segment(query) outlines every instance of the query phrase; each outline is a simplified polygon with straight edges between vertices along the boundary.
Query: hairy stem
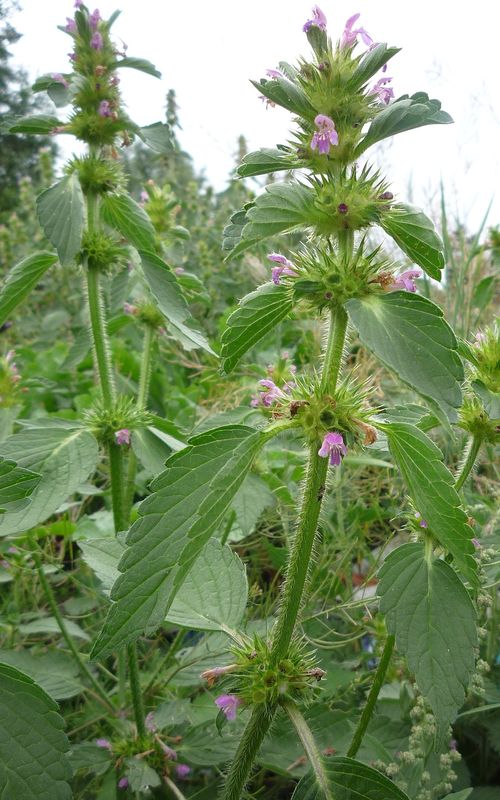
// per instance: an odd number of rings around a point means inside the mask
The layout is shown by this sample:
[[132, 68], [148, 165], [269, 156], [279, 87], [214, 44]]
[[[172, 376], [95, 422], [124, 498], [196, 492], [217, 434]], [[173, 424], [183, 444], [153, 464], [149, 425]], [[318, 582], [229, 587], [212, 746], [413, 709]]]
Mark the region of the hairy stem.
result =
[[45, 575], [37, 544], [33, 537], [30, 537], [31, 550], [35, 565], [41, 585], [50, 608], [62, 635], [67, 645], [79, 667], [80, 671], [87, 677], [99, 698], [109, 710], [115, 711], [106, 692], [83, 659], [67, 629], [64, 619], [61, 614], [52, 588]]
[[342, 358], [348, 319], [347, 314], [343, 307], [339, 307], [334, 311], [332, 311], [328, 341], [325, 353], [323, 370], [321, 378], [321, 390], [325, 393], [333, 393], [335, 390], [342, 362]]
[[229, 771], [226, 781], [223, 800], [241, 800], [244, 787], [246, 783], [254, 761], [259, 751], [262, 742], [269, 728], [277, 708], [267, 709], [263, 703], [254, 707], [251, 717], [244, 731]]
[[[139, 407], [146, 408], [148, 399], [151, 375], [152, 357], [155, 335], [154, 329], [150, 325], [146, 325], [140, 371], [137, 401]], [[128, 457], [126, 488], [126, 501], [129, 514], [133, 503], [137, 465], [137, 457], [131, 448]]]
[[348, 757], [355, 758], [361, 744], [374, 711], [380, 690], [383, 685], [394, 647], [395, 639], [394, 635], [388, 635], [381, 658], [376, 671], [371, 689], [365, 706], [353, 737], [351, 744], [347, 753]]
[[321, 795], [324, 800], [335, 800], [329, 785], [328, 779], [321, 754], [316, 745], [314, 737], [306, 721], [296, 705], [292, 700], [283, 705], [294, 726], [303, 745], [312, 769], [316, 777], [319, 786], [321, 790]]
[[469, 451], [459, 475], [456, 477], [455, 488], [459, 492], [473, 468], [481, 446], [482, 440], [480, 436], [474, 436], [470, 445]]
[[143, 702], [140, 684], [138, 660], [136, 646], [133, 644], [127, 647], [128, 664], [130, 685], [134, 709], [134, 715], [137, 731], [139, 738], [143, 738], [146, 736], [145, 717]]

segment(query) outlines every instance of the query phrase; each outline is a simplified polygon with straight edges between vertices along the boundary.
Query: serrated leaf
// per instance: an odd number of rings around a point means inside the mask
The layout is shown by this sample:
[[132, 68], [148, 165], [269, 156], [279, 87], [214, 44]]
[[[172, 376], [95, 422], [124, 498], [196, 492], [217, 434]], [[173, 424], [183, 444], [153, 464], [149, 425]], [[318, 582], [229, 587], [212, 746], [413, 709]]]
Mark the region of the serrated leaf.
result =
[[161, 780], [157, 772], [149, 766], [144, 758], [127, 758], [125, 761], [125, 774], [128, 779], [130, 788], [132, 792], [145, 792], [150, 788], [160, 786]]
[[500, 393], [491, 391], [481, 380], [476, 380], [471, 383], [472, 388], [483, 404], [484, 408], [490, 419], [495, 420], [500, 419]]
[[323, 769], [328, 781], [328, 789], [324, 790], [320, 785], [314, 772], [310, 772], [300, 780], [292, 796], [292, 800], [408, 800], [407, 795], [385, 776], [373, 768], [351, 758], [334, 756], [322, 760]]
[[41, 653], [33, 653], [28, 650], [0, 650], [0, 662], [20, 670], [31, 678], [49, 695], [55, 700], [69, 699], [81, 693], [84, 688], [79, 679], [79, 668], [73, 658], [62, 653], [57, 652]]
[[94, 573], [101, 583], [101, 588], [104, 594], [108, 595], [114, 583], [118, 578], [120, 574], [118, 569], [118, 565], [126, 549], [122, 536], [118, 537], [94, 538], [77, 542], [81, 550], [83, 560]]
[[448, 124], [454, 122], [448, 113], [441, 110], [441, 104], [438, 100], [430, 99], [426, 93], [420, 92], [411, 96], [405, 95], [391, 103], [380, 111], [372, 122], [366, 134], [360, 143], [356, 151], [356, 158], [375, 143], [398, 133], [424, 126], [435, 124]]
[[243, 617], [247, 603], [248, 587], [245, 568], [241, 560], [227, 545], [222, 545], [217, 539], [209, 539], [175, 597], [167, 615], [167, 621], [185, 628], [197, 630], [230, 632], [237, 629]]
[[27, 507], [18, 511], [4, 514], [0, 519], [0, 536], [11, 534], [27, 530], [50, 517], [64, 501], [84, 483], [95, 467], [98, 459], [98, 448], [97, 441], [91, 433], [82, 428], [66, 427], [54, 425], [54, 420], [36, 420], [37, 426], [27, 427], [6, 439], [0, 446], [1, 455], [5, 458], [16, 458], [18, 466], [32, 470], [42, 476], [31, 496], [31, 501]]
[[215, 355], [204, 335], [197, 329], [188, 307], [175, 276], [165, 262], [153, 253], [140, 251], [140, 255], [143, 272], [148, 285], [160, 309], [166, 320], [169, 332], [188, 350], [199, 348], [203, 349], [211, 354]]
[[476, 614], [470, 598], [463, 584], [451, 566], [443, 560], [432, 557], [427, 559], [423, 543], [403, 544], [388, 555], [379, 573], [378, 593], [381, 599], [380, 609], [386, 616], [387, 629], [395, 636], [398, 651], [406, 656], [409, 668], [414, 673], [420, 690], [432, 708], [438, 724], [438, 739], [442, 739], [464, 701], [465, 693], [474, 670], [477, 643]]
[[72, 793], [68, 782], [71, 777], [71, 771], [66, 754], [69, 748], [69, 743], [63, 731], [63, 721], [58, 712], [57, 704], [28, 676], [11, 666], [0, 663], [0, 796], [9, 800], [70, 800]]
[[0, 456], [0, 514], [7, 511], [18, 510], [28, 505], [30, 496], [40, 481], [40, 475], [32, 471], [17, 466], [16, 462], [12, 460], [6, 459]]
[[441, 309], [429, 300], [417, 294], [401, 291], [384, 294], [372, 295], [359, 299], [351, 299], [346, 304], [349, 316], [363, 343], [388, 367], [396, 372], [401, 379], [424, 397], [438, 403], [452, 422], [457, 419], [456, 409], [461, 406], [462, 398], [460, 383], [464, 377], [462, 362], [457, 352], [457, 343], [454, 333], [445, 320]]
[[387, 435], [391, 454], [401, 472], [416, 509], [427, 523], [433, 535], [454, 557], [457, 566], [474, 587], [478, 584], [476, 561], [473, 556], [475, 549], [472, 541], [473, 531], [467, 522], [467, 516], [460, 505], [460, 498], [454, 486], [454, 478], [443, 462], [442, 452], [425, 433], [412, 425], [405, 423], [392, 423], [382, 427]]
[[245, 207], [231, 215], [229, 223], [223, 228], [223, 238], [222, 249], [233, 251], [226, 259], [235, 257], [238, 243], [240, 242], [243, 229], [248, 221], [247, 213], [250, 207], [254, 206], [253, 202], [245, 205]]
[[373, 76], [393, 57], [400, 51], [400, 48], [393, 47], [389, 47], [384, 43], [380, 43], [370, 49], [361, 57], [355, 70], [347, 85], [354, 90], [361, 87]]
[[301, 163], [293, 152], [287, 152], [277, 149], [266, 148], [246, 154], [237, 170], [238, 175], [243, 178], [277, 172], [278, 171], [295, 169], [300, 167]]
[[[26, 636], [45, 634], [61, 636], [61, 630], [57, 619], [52, 616], [47, 616], [18, 625], [18, 631], [22, 634]], [[68, 632], [72, 637], [80, 639], [84, 641], [90, 641], [90, 636], [76, 623], [72, 620], [65, 619], [65, 624]]]
[[42, 192], [37, 199], [37, 210], [39, 221], [47, 237], [57, 250], [60, 262], [64, 266], [72, 264], [76, 255], [80, 249], [84, 222], [84, 198], [77, 174], [73, 173]]
[[164, 154], [171, 153], [173, 146], [170, 127], [165, 123], [157, 122], [148, 126], [142, 127], [138, 129], [137, 134], [151, 150], [157, 153]]
[[163, 622], [176, 594], [207, 541], [219, 524], [250, 467], [256, 453], [265, 441], [266, 436], [245, 426], [227, 426], [193, 437], [188, 447], [170, 457], [165, 470], [151, 485], [152, 495], [142, 502], [139, 508], [140, 517], [133, 525], [127, 537], [128, 548], [119, 566], [122, 573], [113, 588], [112, 597], [114, 602], [92, 655], [96, 658], [134, 640], [143, 633], [151, 633]]
[[293, 82], [284, 76], [283, 78], [263, 79], [251, 82], [258, 90], [262, 95], [278, 105], [294, 113], [304, 116], [312, 121], [316, 115], [316, 111], [309, 101], [303, 90], [297, 83]]
[[110, 69], [113, 70], [121, 68], [131, 68], [145, 73], [157, 78], [161, 78], [161, 74], [151, 62], [145, 59], [132, 57], [127, 57], [117, 61], [111, 65]]
[[235, 519], [229, 535], [229, 541], [233, 542], [237, 542], [244, 538], [252, 533], [263, 511], [274, 503], [274, 496], [264, 481], [257, 475], [250, 473], [243, 483], [235, 497], [232, 504], [232, 508], [235, 513]]
[[138, 249], [155, 251], [156, 247], [156, 234], [152, 222], [144, 209], [140, 206], [127, 194], [109, 194], [104, 195], [101, 201], [101, 216], [105, 223], [114, 228], [126, 238], [132, 245]]
[[54, 253], [40, 252], [27, 257], [14, 266], [7, 274], [5, 281], [0, 292], [0, 325], [4, 323], [13, 310], [17, 307], [37, 284], [46, 271], [57, 261], [57, 257]]
[[242, 240], [248, 240], [252, 243], [265, 239], [277, 233], [294, 230], [298, 227], [303, 227], [311, 224], [311, 212], [314, 212], [314, 191], [310, 188], [297, 183], [283, 184], [277, 183], [266, 187], [265, 192], [257, 197], [246, 213], [248, 221], [242, 231]]
[[289, 315], [293, 307], [293, 301], [289, 291], [285, 286], [272, 283], [266, 283], [242, 299], [238, 308], [229, 316], [221, 340], [221, 351], [222, 365], [225, 372], [229, 373], [235, 366], [244, 354], [250, 349], [278, 324]]
[[19, 118], [13, 123], [8, 128], [9, 133], [16, 134], [22, 133], [27, 134], [34, 134], [47, 135], [51, 133], [53, 129], [62, 125], [62, 121], [55, 117], [50, 115], [33, 115]]
[[441, 271], [445, 265], [444, 246], [434, 228], [432, 221], [418, 208], [404, 204], [395, 204], [388, 213], [381, 215], [380, 224], [409, 258], [416, 264], [422, 267], [429, 276], [437, 280], [441, 280]]

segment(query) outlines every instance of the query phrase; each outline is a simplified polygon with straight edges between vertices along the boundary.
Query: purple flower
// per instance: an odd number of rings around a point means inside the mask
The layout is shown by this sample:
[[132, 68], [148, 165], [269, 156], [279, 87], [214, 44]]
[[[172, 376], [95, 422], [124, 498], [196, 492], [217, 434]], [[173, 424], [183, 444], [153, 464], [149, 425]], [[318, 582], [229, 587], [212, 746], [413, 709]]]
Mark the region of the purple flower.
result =
[[113, 113], [109, 100], [102, 100], [99, 105], [98, 112], [101, 117], [111, 117]]
[[95, 31], [91, 37], [90, 46], [97, 51], [101, 50], [103, 46], [103, 39], [101, 34], [97, 31]]
[[74, 5], [74, 7], [78, 9], [82, 7], [83, 3], [83, 0], [75, 0]]
[[281, 254], [276, 253], [272, 253], [267, 256], [269, 260], [270, 260], [280, 265], [272, 268], [272, 279], [275, 285], [279, 285], [281, 276], [284, 275], [297, 277], [297, 273], [295, 270], [294, 264]]
[[456, 751], [457, 749], [457, 742], [455, 739], [451, 739], [449, 742], [449, 746], [450, 750]]
[[341, 48], [346, 48], [350, 47], [356, 43], [357, 37], [359, 35], [367, 46], [373, 44], [373, 40], [364, 28], [353, 29], [354, 24], [361, 14], [357, 13], [348, 19], [345, 25], [340, 44]]
[[416, 512], [414, 516], [419, 522], [420, 527], [424, 528], [428, 528], [428, 524], [425, 519], [422, 518], [420, 513]]
[[342, 458], [347, 455], [347, 448], [341, 434], [337, 432], [329, 432], [324, 436], [323, 441], [318, 453], [322, 457], [329, 457], [331, 466], [340, 466]]
[[126, 429], [121, 429], [115, 432], [115, 440], [117, 445], [130, 445], [130, 430], [125, 428]]
[[161, 748], [163, 752], [167, 759], [173, 760], [177, 760], [177, 752], [172, 748], [167, 745], [163, 742], [160, 742]]
[[96, 745], [101, 748], [105, 749], [112, 750], [112, 745], [110, 741], [104, 738], [100, 738], [96, 740]]
[[175, 769], [176, 774], [178, 778], [183, 779], [187, 777], [191, 772], [191, 767], [185, 764], [178, 764]]
[[211, 668], [202, 672], [200, 676], [203, 679], [207, 681], [209, 687], [214, 684], [218, 677], [225, 675], [229, 673], [235, 669], [237, 665], [233, 664]]
[[276, 401], [285, 396], [284, 392], [271, 380], [265, 379], [259, 381], [259, 384], [268, 390], [261, 393], [259, 399], [262, 404], [266, 407], [270, 407]]
[[68, 88], [69, 84], [61, 73], [51, 73], [50, 76], [53, 80], [61, 84], [66, 88]]
[[129, 782], [127, 778], [126, 777], [122, 777], [118, 782], [118, 788], [123, 789], [124, 789], [128, 788], [129, 784]]
[[98, 25], [101, 20], [101, 18], [100, 13], [98, 9], [95, 9], [93, 13], [91, 14], [89, 19], [90, 25], [92, 30], [96, 30]]
[[274, 108], [277, 105], [273, 101], [263, 95], [259, 95], [258, 98], [264, 102], [266, 106], [266, 109], [270, 107]]
[[480, 550], [481, 549], [481, 545], [479, 539], [475, 537], [471, 540], [476, 550]]
[[147, 202], [149, 199], [149, 195], [147, 191], [143, 190], [142, 190], [140, 194], [140, 201], [143, 203]]
[[157, 731], [157, 727], [154, 720], [154, 712], [151, 711], [146, 715], [145, 720], [145, 726], [147, 730], [154, 733]]
[[327, 116], [319, 113], [315, 118], [314, 122], [318, 130], [313, 135], [311, 143], [311, 149], [317, 149], [320, 154], [328, 154], [331, 146], [338, 145], [338, 137], [333, 120]]
[[75, 20], [67, 17], [66, 20], [66, 24], [65, 28], [66, 32], [71, 33], [75, 33], [77, 30], [77, 28]]
[[391, 290], [396, 290], [401, 289], [410, 292], [416, 292], [417, 288], [413, 279], [422, 277], [422, 273], [419, 270], [409, 269], [397, 276], [392, 284], [389, 288]]
[[13, 545], [8, 547], [7, 552], [10, 554], [17, 554], [19, 553], [19, 549], [15, 546], [14, 547]]
[[273, 69], [266, 69], [266, 75], [271, 78], [274, 79], [281, 78], [279, 77], [284, 77], [283, 73], [279, 70]]
[[477, 347], [482, 345], [487, 339], [486, 335], [481, 331], [477, 331], [475, 335], [474, 340], [473, 346]]
[[128, 315], [134, 315], [136, 314], [138, 310], [136, 306], [127, 302], [125, 302], [123, 306], [124, 313]]
[[325, 15], [319, 6], [315, 5], [312, 10], [313, 15], [312, 19], [307, 20], [303, 27], [303, 31], [306, 32], [313, 26], [320, 28], [322, 30], [326, 30], [327, 20]]
[[228, 721], [235, 721], [237, 710], [241, 703], [241, 699], [237, 695], [231, 694], [225, 694], [227, 695], [222, 695], [216, 698], [215, 703], [224, 713]]
[[394, 98], [394, 90], [390, 87], [385, 85], [392, 81], [392, 77], [382, 77], [376, 82], [372, 88], [368, 91], [368, 95], [377, 95], [380, 101], [385, 104], [388, 104], [390, 100]]

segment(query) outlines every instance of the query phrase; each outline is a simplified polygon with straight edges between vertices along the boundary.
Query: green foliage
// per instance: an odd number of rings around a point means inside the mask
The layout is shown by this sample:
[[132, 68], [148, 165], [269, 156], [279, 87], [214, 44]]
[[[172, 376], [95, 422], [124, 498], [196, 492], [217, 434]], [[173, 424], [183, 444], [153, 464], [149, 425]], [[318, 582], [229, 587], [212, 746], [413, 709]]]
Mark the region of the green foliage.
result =
[[357, 330], [361, 340], [388, 367], [396, 372], [398, 376], [429, 401], [435, 401], [453, 422], [458, 418], [456, 409], [460, 407], [462, 399], [460, 383], [464, 377], [462, 364], [457, 352], [457, 342], [452, 330], [446, 322], [439, 307], [420, 295], [400, 291], [387, 294], [371, 295], [361, 299], [350, 299], [346, 305], [351, 320]]
[[12, 312], [24, 299], [37, 284], [48, 269], [57, 261], [57, 257], [52, 253], [43, 252], [30, 255], [17, 264], [8, 272], [3, 286], [0, 292], [0, 324], [4, 323]]
[[462, 582], [452, 567], [442, 560], [426, 554], [423, 544], [404, 544], [388, 555], [380, 571], [379, 595], [381, 599], [381, 610], [386, 616], [386, 622], [389, 632], [395, 635], [399, 652], [406, 656], [410, 670], [415, 674], [419, 688], [435, 714], [438, 725], [438, 738], [442, 740], [464, 701], [467, 688], [474, 669], [474, 653], [477, 646], [476, 615], [472, 602]]
[[218, 526], [250, 467], [256, 453], [266, 441], [262, 434], [244, 426], [226, 426], [192, 438], [188, 447], [170, 458], [164, 471], [151, 485], [153, 494], [142, 503], [139, 510], [140, 516], [131, 529], [127, 538], [128, 549], [120, 564], [121, 575], [113, 588], [112, 597], [115, 601], [111, 609], [103, 630], [94, 648], [94, 657], [99, 657], [145, 633], [151, 633], [162, 623], [183, 581], [212, 533]]
[[8, 460], [0, 456], [0, 513], [3, 513], [25, 507], [29, 502], [29, 497], [37, 486], [40, 480], [40, 475], [29, 470], [18, 467], [15, 461]]
[[131, 68], [145, 73], [157, 78], [161, 78], [161, 73], [156, 69], [152, 63], [145, 59], [133, 57], [126, 57], [115, 62], [112, 66], [113, 69], [118, 68]]
[[101, 201], [101, 216], [104, 221], [124, 236], [137, 250], [156, 251], [156, 235], [152, 224], [146, 212], [128, 194], [106, 194]]
[[441, 271], [445, 264], [443, 244], [438, 236], [430, 219], [418, 208], [401, 203], [393, 206], [389, 212], [381, 217], [380, 224], [412, 261], [422, 267], [429, 276], [437, 280], [441, 280]]
[[84, 225], [84, 198], [77, 174], [73, 174], [64, 178], [54, 185], [40, 194], [37, 200], [38, 217], [46, 236], [56, 249], [62, 266], [67, 266], [72, 264], [77, 253], [81, 247], [81, 242]]
[[293, 302], [289, 291], [285, 286], [266, 283], [242, 299], [241, 304], [229, 317], [221, 339], [221, 355], [224, 370], [227, 374], [234, 368], [242, 356], [290, 314], [293, 306]]
[[66, 754], [70, 744], [63, 732], [63, 721], [59, 714], [56, 703], [28, 676], [11, 666], [0, 664], [0, 708], [2, 723], [2, 731], [0, 737], [0, 794], [11, 800], [70, 800], [71, 792], [68, 782], [72, 774]]
[[300, 162], [292, 151], [285, 149], [273, 149], [267, 148], [258, 151], [249, 153], [244, 156], [241, 164], [237, 170], [237, 174], [243, 178], [266, 174], [284, 170], [290, 170], [300, 167]]
[[431, 534], [452, 554], [458, 567], [473, 586], [478, 586], [477, 565], [473, 556], [475, 550], [472, 541], [472, 530], [468, 524], [467, 517], [460, 504], [460, 498], [454, 487], [453, 477], [443, 462], [442, 453], [429, 437], [417, 428], [407, 423], [394, 423], [382, 426], [387, 435], [391, 454], [401, 472], [416, 509], [427, 523]]
[[322, 789], [314, 772], [308, 773], [298, 784], [293, 794], [292, 800], [350, 800], [354, 798], [358, 800], [408, 800], [408, 796], [386, 777], [375, 769], [351, 758], [335, 756], [323, 760], [322, 765], [328, 781], [328, 789]]

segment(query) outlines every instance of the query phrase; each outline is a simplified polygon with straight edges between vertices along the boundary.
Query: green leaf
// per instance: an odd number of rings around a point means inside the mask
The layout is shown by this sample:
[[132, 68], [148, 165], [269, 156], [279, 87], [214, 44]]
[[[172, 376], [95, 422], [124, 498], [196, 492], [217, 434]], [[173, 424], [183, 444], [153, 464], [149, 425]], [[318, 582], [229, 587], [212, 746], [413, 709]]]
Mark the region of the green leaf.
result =
[[144, 209], [140, 206], [127, 194], [106, 194], [101, 201], [101, 214], [104, 221], [124, 236], [132, 245], [138, 249], [155, 251], [156, 247], [156, 234], [152, 222]]
[[473, 586], [478, 584], [476, 561], [473, 556], [475, 549], [472, 541], [473, 531], [467, 522], [467, 516], [460, 505], [460, 498], [454, 487], [454, 478], [443, 462], [441, 451], [426, 434], [412, 425], [405, 423], [394, 423], [381, 426], [388, 437], [390, 451], [401, 472], [416, 509], [427, 523], [433, 535], [454, 557], [458, 566]]
[[209, 539], [179, 590], [167, 615], [167, 621], [185, 628], [197, 630], [231, 632], [237, 628], [243, 617], [247, 603], [248, 589], [245, 567], [240, 559], [227, 545], [223, 545], [215, 539]]
[[274, 496], [264, 481], [257, 475], [250, 473], [241, 486], [232, 503], [232, 508], [235, 513], [235, 519], [229, 535], [229, 541], [236, 543], [252, 533], [263, 511], [274, 503]]
[[278, 105], [292, 112], [305, 117], [312, 121], [317, 113], [315, 109], [310, 103], [306, 95], [300, 86], [296, 83], [291, 81], [288, 78], [284, 77], [275, 79], [265, 78], [258, 81], [250, 81], [262, 95]]
[[175, 276], [165, 262], [159, 257], [149, 252], [139, 252], [145, 278], [152, 293], [158, 304], [160, 310], [165, 317], [169, 332], [188, 350], [199, 348], [203, 349], [211, 354], [215, 355], [204, 335], [195, 327], [195, 322], [190, 313], [189, 308], [179, 286]]
[[383, 228], [410, 259], [425, 270], [429, 276], [437, 280], [441, 279], [441, 271], [445, 264], [443, 243], [435, 231], [432, 221], [418, 208], [404, 204], [395, 204], [388, 213], [381, 215], [380, 224]]
[[[255, 204], [252, 202], [246, 204], [243, 209], [231, 215], [229, 223], [223, 228], [223, 238], [222, 249], [232, 251], [226, 260], [235, 257], [238, 253], [241, 242], [242, 231], [248, 221], [247, 211]], [[245, 242], [244, 251], [249, 246]]]
[[84, 561], [95, 574], [101, 583], [101, 587], [104, 594], [109, 595], [114, 582], [118, 579], [120, 574], [118, 569], [118, 565], [126, 549], [122, 536], [119, 537], [97, 538], [79, 541], [78, 544], [82, 552], [82, 556]]
[[470, 796], [472, 792], [472, 788], [468, 788], [457, 792], [455, 792], [446, 796], [443, 800], [467, 800]]
[[57, 250], [60, 262], [64, 266], [72, 264], [76, 255], [80, 249], [84, 222], [84, 198], [77, 174], [73, 173], [42, 192], [37, 199], [37, 210], [39, 221], [47, 237]]
[[55, 425], [53, 419], [36, 420], [36, 426], [27, 427], [5, 440], [0, 446], [1, 455], [5, 458], [16, 458], [18, 466], [40, 473], [41, 479], [31, 496], [31, 501], [27, 507], [15, 512], [4, 514], [0, 520], [0, 536], [25, 531], [50, 517], [69, 496], [76, 491], [94, 469], [98, 459], [98, 447], [97, 442], [91, 433], [82, 428], [68, 427]]
[[356, 90], [361, 87], [374, 75], [393, 57], [400, 51], [400, 48], [392, 47], [388, 47], [386, 43], [381, 43], [370, 49], [361, 57], [355, 70], [347, 85], [352, 89]]
[[494, 297], [497, 280], [497, 275], [491, 275], [482, 279], [475, 287], [472, 299], [472, 305], [481, 311], [490, 303], [491, 303]]
[[349, 300], [346, 305], [351, 321], [358, 332], [361, 340], [385, 365], [397, 373], [400, 378], [424, 397], [436, 402], [445, 412], [451, 421], [458, 419], [456, 409], [461, 406], [462, 399], [460, 383], [464, 377], [462, 362], [457, 352], [457, 343], [454, 333], [445, 320], [441, 309], [429, 300], [420, 295], [402, 291], [370, 296]]
[[295, 169], [300, 167], [301, 163], [294, 153], [281, 150], [265, 148], [257, 151], [246, 154], [237, 170], [238, 175], [242, 178], [277, 172], [278, 171]]
[[19, 118], [12, 124], [8, 127], [8, 132], [14, 134], [18, 133], [47, 135], [51, 133], [53, 129], [62, 125], [62, 121], [55, 117], [50, 115], [34, 115]]
[[315, 773], [311, 772], [301, 779], [293, 793], [292, 800], [408, 800], [407, 795], [398, 788], [393, 782], [376, 770], [358, 761], [346, 757], [334, 756], [323, 760], [323, 765], [328, 781], [328, 791], [323, 790], [319, 784]]
[[294, 230], [298, 227], [303, 227], [311, 224], [311, 213], [315, 213], [314, 202], [315, 195], [312, 189], [297, 183], [284, 184], [276, 183], [266, 187], [265, 192], [257, 197], [253, 205], [248, 209], [247, 214], [248, 221], [242, 231], [242, 239], [252, 243], [263, 240], [277, 233]]
[[381, 599], [380, 608], [385, 615], [388, 631], [395, 636], [398, 650], [405, 655], [410, 669], [415, 675], [419, 688], [435, 714], [438, 725], [438, 740], [442, 739], [464, 701], [466, 690], [475, 667], [475, 649], [477, 645], [476, 614], [470, 598], [463, 584], [452, 567], [443, 560], [426, 556], [423, 543], [403, 544], [388, 555], [379, 573], [378, 593]]
[[381, 110], [372, 122], [366, 134], [358, 146], [356, 153], [357, 157], [375, 143], [398, 133], [416, 128], [433, 124], [448, 124], [454, 122], [448, 113], [441, 110], [441, 104], [438, 100], [430, 99], [426, 93], [420, 92], [410, 96], [404, 95]]
[[222, 365], [225, 372], [229, 373], [235, 366], [243, 355], [291, 313], [293, 305], [292, 297], [285, 286], [272, 283], [266, 283], [242, 299], [238, 308], [229, 316], [221, 340], [221, 351]]
[[63, 731], [63, 721], [58, 712], [57, 704], [29, 677], [11, 666], [0, 663], [0, 796], [6, 800], [70, 800], [72, 794], [68, 782], [71, 777], [71, 771], [66, 754], [69, 748], [69, 743]]
[[151, 787], [156, 787], [161, 785], [161, 779], [157, 772], [148, 765], [144, 758], [127, 758], [125, 761], [125, 774], [128, 779], [131, 791], [141, 793], [145, 792]]
[[495, 420], [500, 419], [500, 393], [491, 391], [481, 380], [476, 380], [471, 383], [472, 388], [483, 404], [484, 408], [490, 419]]
[[27, 257], [14, 266], [7, 274], [4, 284], [0, 292], [0, 325], [4, 323], [13, 310], [17, 307], [37, 284], [48, 269], [57, 262], [57, 257], [54, 253], [40, 252]]
[[0, 456], [0, 513], [7, 511], [18, 510], [28, 505], [30, 496], [40, 481], [40, 475], [34, 472], [18, 467], [15, 461], [5, 459]]
[[170, 127], [165, 123], [157, 122], [148, 126], [142, 127], [138, 129], [137, 134], [154, 152], [162, 154], [167, 154], [172, 152], [173, 146]]
[[[183, 448], [185, 443], [179, 443], [173, 448], [163, 439], [165, 435], [153, 428], [142, 428], [133, 431], [131, 438], [131, 445], [135, 454], [145, 469], [152, 476], [156, 476], [165, 468], [165, 464], [172, 452]], [[171, 437], [166, 436], [169, 441]]]
[[131, 68], [145, 73], [157, 78], [161, 78], [161, 74], [151, 62], [145, 59], [132, 57], [127, 57], [115, 62], [115, 63], [110, 66], [110, 70], [114, 70], [120, 68]]
[[69, 699], [81, 693], [84, 689], [79, 679], [79, 668], [73, 658], [60, 652], [38, 653], [33, 654], [30, 650], [0, 650], [0, 661], [23, 672], [31, 678], [49, 695], [55, 700]]
[[139, 508], [140, 517], [133, 525], [127, 537], [128, 548], [120, 564], [122, 574], [113, 587], [112, 599], [116, 601], [112, 607], [93, 652], [95, 659], [133, 640], [144, 633], [152, 633], [163, 621], [177, 592], [213, 531], [217, 528], [250, 467], [256, 453], [265, 441], [266, 436], [246, 426], [227, 426], [193, 437], [188, 447], [170, 457], [165, 470], [151, 485], [152, 495], [142, 502]]
[[[17, 631], [26, 636], [44, 634], [61, 636], [60, 626], [56, 618], [52, 616], [46, 616], [27, 623], [20, 624]], [[68, 632], [72, 637], [80, 639], [84, 641], [90, 641], [90, 637], [78, 624], [71, 620], [66, 619], [65, 624]]]

